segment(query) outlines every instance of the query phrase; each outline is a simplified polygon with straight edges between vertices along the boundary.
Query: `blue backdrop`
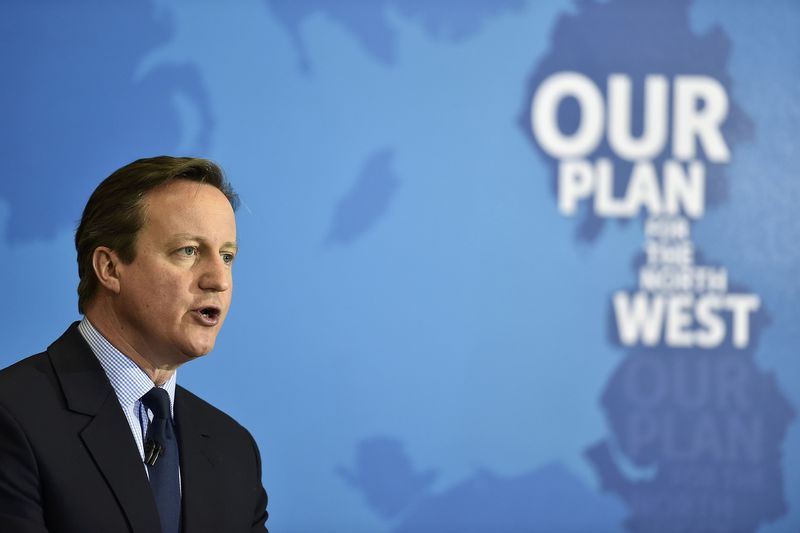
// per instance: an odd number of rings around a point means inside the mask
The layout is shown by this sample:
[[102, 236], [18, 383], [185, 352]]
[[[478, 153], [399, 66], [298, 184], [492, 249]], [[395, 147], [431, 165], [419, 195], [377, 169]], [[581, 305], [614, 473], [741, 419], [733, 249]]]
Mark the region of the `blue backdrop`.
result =
[[103, 177], [134, 158], [162, 154], [210, 156], [224, 167], [241, 197], [234, 305], [213, 354], [178, 371], [180, 383], [227, 411], [252, 431], [262, 450], [273, 532], [535, 531], [550, 532], [798, 531], [800, 524], [800, 362], [800, 219], [800, 148], [800, 4], [791, 0], [547, 0], [362, 0], [7, 1], [0, 4], [3, 176], [0, 180], [0, 248], [6, 305], [0, 367], [42, 349], [78, 317], [73, 232], [88, 194]]

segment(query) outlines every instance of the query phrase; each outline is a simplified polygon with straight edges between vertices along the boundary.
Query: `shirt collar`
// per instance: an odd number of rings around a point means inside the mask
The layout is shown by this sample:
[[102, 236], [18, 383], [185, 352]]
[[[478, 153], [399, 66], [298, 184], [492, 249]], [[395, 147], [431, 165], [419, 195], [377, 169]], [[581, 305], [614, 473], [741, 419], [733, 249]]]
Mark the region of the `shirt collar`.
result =
[[[100, 363], [123, 408], [132, 407], [147, 392], [154, 387], [154, 383], [144, 371], [109, 342], [91, 323], [85, 316], [78, 326], [79, 331], [87, 342]], [[171, 412], [174, 418], [174, 401], [176, 382], [176, 372], [174, 372], [167, 382], [161, 386], [169, 393]]]

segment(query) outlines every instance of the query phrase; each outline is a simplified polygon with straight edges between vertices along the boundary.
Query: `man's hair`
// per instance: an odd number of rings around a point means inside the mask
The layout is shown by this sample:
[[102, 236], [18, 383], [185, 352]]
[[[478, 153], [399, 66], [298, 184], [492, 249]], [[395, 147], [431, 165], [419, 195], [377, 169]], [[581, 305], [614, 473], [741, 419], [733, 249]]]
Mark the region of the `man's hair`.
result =
[[211, 161], [197, 158], [161, 156], [137, 160], [117, 170], [98, 185], [85, 206], [75, 237], [79, 277], [78, 294], [78, 306], [80, 313], [85, 314], [87, 306], [95, 295], [99, 283], [93, 268], [93, 255], [96, 247], [105, 246], [115, 251], [123, 262], [128, 264], [134, 260], [136, 253], [136, 238], [145, 221], [144, 202], [148, 193], [175, 180], [187, 180], [214, 186], [226, 196], [235, 211], [238, 206], [238, 197], [225, 177], [221, 168]]

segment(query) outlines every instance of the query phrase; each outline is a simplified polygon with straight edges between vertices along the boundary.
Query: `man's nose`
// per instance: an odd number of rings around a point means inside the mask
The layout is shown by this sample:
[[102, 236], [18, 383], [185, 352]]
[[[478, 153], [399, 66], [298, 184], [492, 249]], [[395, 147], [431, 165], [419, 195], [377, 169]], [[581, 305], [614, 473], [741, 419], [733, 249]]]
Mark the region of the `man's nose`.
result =
[[199, 284], [201, 289], [206, 290], [221, 292], [229, 290], [232, 284], [230, 265], [225, 263], [222, 257], [217, 255], [208, 258], [203, 264], [203, 271], [200, 277]]

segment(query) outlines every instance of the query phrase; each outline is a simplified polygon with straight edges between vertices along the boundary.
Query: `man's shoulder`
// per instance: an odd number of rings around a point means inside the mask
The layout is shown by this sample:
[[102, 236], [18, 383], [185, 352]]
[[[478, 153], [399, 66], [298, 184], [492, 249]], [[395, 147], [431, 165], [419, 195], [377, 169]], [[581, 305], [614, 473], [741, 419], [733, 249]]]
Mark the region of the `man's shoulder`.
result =
[[0, 370], [0, 398], [13, 397], [23, 394], [27, 396], [30, 392], [31, 387], [52, 383], [52, 366], [46, 351], [23, 358], [7, 367]]
[[53, 368], [48, 352], [42, 352], [23, 359], [0, 371], [0, 412], [6, 420], [13, 419], [15, 424], [29, 434], [47, 434], [55, 417], [59, 418], [64, 411], [64, 399], [61, 387]]
[[42, 388], [50, 389], [57, 388], [57, 380], [52, 351], [54, 348], [58, 352], [74, 352], [80, 349], [79, 344], [82, 340], [77, 330], [77, 323], [74, 323], [44, 351], [24, 358], [0, 370], [0, 399], [16, 398], [25, 397], [30, 398], [32, 394], [37, 395], [43, 393]]

